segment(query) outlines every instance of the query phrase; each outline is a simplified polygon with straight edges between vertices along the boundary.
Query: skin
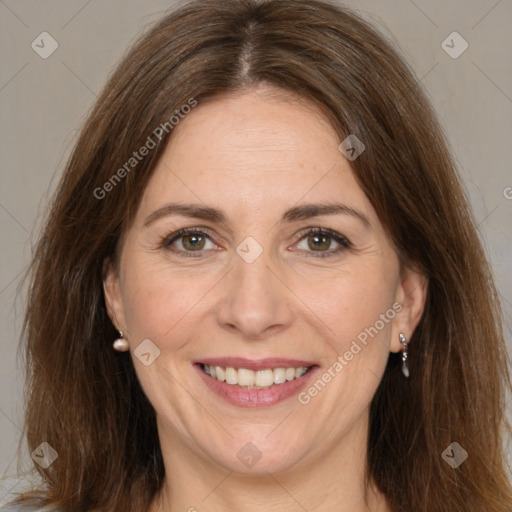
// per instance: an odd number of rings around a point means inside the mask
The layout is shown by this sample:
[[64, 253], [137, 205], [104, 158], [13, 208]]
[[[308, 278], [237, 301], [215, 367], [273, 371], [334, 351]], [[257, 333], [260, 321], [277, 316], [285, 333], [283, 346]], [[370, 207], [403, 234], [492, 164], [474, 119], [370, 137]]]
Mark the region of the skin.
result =
[[[383, 496], [371, 486], [365, 489], [364, 479], [369, 406], [383, 374], [390, 352], [400, 352], [399, 332], [410, 338], [423, 312], [427, 281], [412, 269], [402, 268], [393, 246], [367, 197], [355, 180], [349, 162], [338, 149], [340, 139], [316, 108], [282, 92], [263, 86], [197, 106], [178, 125], [144, 193], [133, 224], [125, 234], [117, 267], [107, 260], [104, 287], [112, 321], [127, 337], [138, 377], [155, 410], [166, 471], [166, 482], [151, 511], [327, 511], [389, 511]], [[205, 385], [191, 362], [202, 358], [235, 356], [256, 359], [268, 357], [300, 358], [318, 363], [321, 376], [367, 327], [371, 326], [397, 302], [403, 307], [308, 404], [301, 404], [295, 396], [270, 407], [242, 408], [226, 403]], [[194, 203], [221, 209], [226, 218], [223, 223], [177, 215], [164, 216], [144, 227], [145, 221], [156, 210], [169, 202]], [[353, 215], [339, 213], [290, 222], [280, 220], [285, 209], [307, 203], [343, 203], [367, 217], [369, 226]], [[185, 251], [197, 253], [186, 236], [165, 247], [163, 240], [183, 227], [210, 229], [198, 257], [186, 257]], [[332, 230], [347, 238], [351, 245], [336, 255], [332, 252], [341, 245], [328, 236], [319, 252], [306, 231], [318, 227]], [[254, 262], [248, 263], [235, 252], [238, 245], [250, 235], [264, 250]], [[160, 349], [160, 356], [147, 367], [132, 352], [146, 338]], [[253, 467], [244, 467], [236, 453], [250, 441], [263, 456]]]

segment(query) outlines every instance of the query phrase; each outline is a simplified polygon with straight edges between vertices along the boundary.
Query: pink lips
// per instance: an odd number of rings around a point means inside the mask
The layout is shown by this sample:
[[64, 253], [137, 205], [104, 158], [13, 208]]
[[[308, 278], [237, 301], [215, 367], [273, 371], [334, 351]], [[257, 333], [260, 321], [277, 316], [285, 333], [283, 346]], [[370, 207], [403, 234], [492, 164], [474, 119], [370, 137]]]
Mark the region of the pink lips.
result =
[[315, 362], [294, 359], [272, 358], [268, 358], [256, 360], [252, 360], [244, 358], [232, 357], [227, 357], [223, 358], [215, 358], [203, 359], [194, 363], [224, 367], [242, 368], [249, 369], [254, 371], [266, 369], [272, 369], [284, 367], [309, 367], [315, 365]]
[[[195, 362], [194, 366], [205, 384], [216, 394], [232, 405], [248, 408], [270, 406], [283, 401], [297, 394], [307, 383], [319, 368], [313, 362], [301, 360], [274, 358], [255, 360], [229, 357], [227, 358], [210, 358]], [[299, 378], [264, 389], [246, 389], [218, 381], [205, 373], [202, 368], [202, 364], [225, 367], [242, 368], [254, 370], [294, 367], [312, 367], [306, 374]]]

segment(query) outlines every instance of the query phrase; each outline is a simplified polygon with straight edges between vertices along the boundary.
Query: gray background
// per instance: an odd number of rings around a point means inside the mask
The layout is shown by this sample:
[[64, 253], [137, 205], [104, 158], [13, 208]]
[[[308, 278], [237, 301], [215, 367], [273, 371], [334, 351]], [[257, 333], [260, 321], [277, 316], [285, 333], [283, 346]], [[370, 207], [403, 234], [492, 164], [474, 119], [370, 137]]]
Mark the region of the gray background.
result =
[[[0, 68], [1, 136], [0, 209], [0, 426], [0, 478], [0, 506], [9, 492], [21, 488], [16, 479], [17, 461], [16, 451], [21, 434], [23, 406], [23, 373], [16, 353], [23, 310], [23, 295], [17, 296], [17, 286], [30, 258], [32, 245], [39, 228], [41, 215], [66, 161], [82, 122], [116, 62], [140, 32], [173, 5], [173, 1], [99, 0], [0, 0], [0, 43], [2, 64]], [[512, 96], [511, 41], [512, 0], [407, 1], [353, 0], [345, 3], [359, 9], [399, 46], [426, 89], [441, 119], [462, 174], [487, 253], [492, 263], [504, 306], [508, 347], [512, 353], [512, 273], [510, 269], [512, 250], [512, 187], [510, 156], [512, 118]], [[44, 30], [58, 41], [58, 49], [47, 59], [41, 58], [30, 45]], [[469, 43], [468, 49], [455, 60], [440, 45], [455, 30]], [[21, 465], [27, 468], [26, 453]]]

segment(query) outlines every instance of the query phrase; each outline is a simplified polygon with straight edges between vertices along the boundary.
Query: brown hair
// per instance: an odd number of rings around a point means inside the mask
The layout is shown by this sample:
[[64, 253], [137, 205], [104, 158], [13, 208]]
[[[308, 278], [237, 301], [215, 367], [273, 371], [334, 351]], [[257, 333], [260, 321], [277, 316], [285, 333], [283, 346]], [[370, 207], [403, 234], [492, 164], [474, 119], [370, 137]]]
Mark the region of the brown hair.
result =
[[[130, 357], [113, 352], [111, 343], [117, 334], [107, 315], [102, 286], [104, 258], [115, 256], [119, 240], [132, 220], [138, 203], [172, 130], [168, 128], [157, 146], [114, 186], [112, 176], [151, 135], [192, 99], [200, 103], [264, 83], [303, 97], [322, 109], [341, 139], [355, 133], [367, 148], [351, 167], [391, 238], [403, 263], [417, 266], [430, 280], [425, 313], [411, 340], [409, 361], [412, 376], [404, 382], [395, 353], [391, 355], [382, 381], [371, 405], [367, 474], [384, 493], [393, 511], [504, 512], [512, 507], [512, 491], [506, 473], [503, 449], [505, 391], [510, 385], [498, 298], [453, 162], [437, 120], [416, 79], [388, 41], [354, 13], [321, 0], [206, 0], [190, 2], [164, 17], [134, 45], [111, 76], [81, 132], [58, 187], [31, 267], [31, 282], [24, 332], [27, 367], [26, 429], [30, 452], [46, 440], [58, 453], [58, 459], [47, 469], [35, 466], [46, 482], [41, 503], [59, 505], [74, 511], [146, 511], [162, 485], [164, 472], [153, 410], [138, 383]], [[469, 458], [455, 471], [440, 456], [454, 440], [467, 450]], [[109, 194], [102, 198], [93, 192], [103, 187]]]

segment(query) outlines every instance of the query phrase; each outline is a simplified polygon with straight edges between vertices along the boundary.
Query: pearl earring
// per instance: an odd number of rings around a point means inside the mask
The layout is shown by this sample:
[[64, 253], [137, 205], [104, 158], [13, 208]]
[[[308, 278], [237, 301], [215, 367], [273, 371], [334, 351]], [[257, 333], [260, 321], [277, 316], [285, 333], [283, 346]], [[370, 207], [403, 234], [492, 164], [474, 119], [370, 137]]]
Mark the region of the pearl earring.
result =
[[409, 375], [409, 370], [407, 362], [408, 356], [408, 342], [405, 336], [401, 333], [400, 332], [399, 337], [400, 341], [403, 346], [402, 357], [402, 372], [406, 378], [408, 378], [410, 374]]
[[125, 339], [122, 331], [119, 331], [120, 337], [113, 342], [113, 346], [114, 350], [121, 352], [125, 352], [129, 350], [129, 345], [128, 340]]

